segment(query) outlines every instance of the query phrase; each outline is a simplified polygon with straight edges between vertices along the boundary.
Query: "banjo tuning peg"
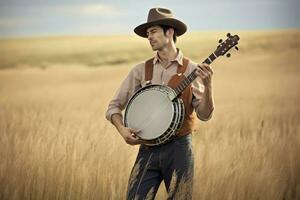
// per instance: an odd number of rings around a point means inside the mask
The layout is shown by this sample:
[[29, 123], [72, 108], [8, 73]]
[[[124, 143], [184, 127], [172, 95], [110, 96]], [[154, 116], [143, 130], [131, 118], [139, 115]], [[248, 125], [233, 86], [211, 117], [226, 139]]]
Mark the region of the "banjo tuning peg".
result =
[[236, 50], [240, 50], [239, 49], [236, 45], [235, 48]]
[[222, 43], [224, 41], [221, 39], [217, 42]]
[[228, 32], [226, 36], [229, 37], [232, 35], [229, 33]]
[[229, 53], [225, 55], [228, 57], [230, 57], [232, 55]]

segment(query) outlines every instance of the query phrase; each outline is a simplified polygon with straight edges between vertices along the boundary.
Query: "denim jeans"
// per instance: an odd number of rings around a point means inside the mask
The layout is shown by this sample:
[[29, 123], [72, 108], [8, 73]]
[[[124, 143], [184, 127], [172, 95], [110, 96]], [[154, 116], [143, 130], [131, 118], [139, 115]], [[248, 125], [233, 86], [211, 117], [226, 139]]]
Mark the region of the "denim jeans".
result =
[[139, 151], [129, 179], [127, 191], [127, 200], [144, 199], [154, 199], [160, 184], [163, 179], [168, 195], [168, 199], [192, 199], [192, 187], [194, 164], [194, 160], [192, 146], [191, 142], [192, 136], [191, 134], [184, 136], [175, 138], [171, 141], [165, 144], [157, 146], [152, 146], [140, 145]]

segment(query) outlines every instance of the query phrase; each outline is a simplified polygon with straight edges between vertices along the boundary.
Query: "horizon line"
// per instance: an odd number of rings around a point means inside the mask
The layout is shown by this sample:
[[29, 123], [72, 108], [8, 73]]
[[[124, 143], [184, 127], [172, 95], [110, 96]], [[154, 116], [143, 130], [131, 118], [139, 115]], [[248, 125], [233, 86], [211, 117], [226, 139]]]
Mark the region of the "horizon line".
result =
[[[4, 35], [0, 35], [0, 40], [13, 39], [36, 39], [40, 38], [41, 39], [45, 38], [49, 38], [78, 37], [107, 37], [128, 36], [136, 36], [141, 38], [132, 31], [132, 33], [124, 33], [126, 32], [120, 33], [108, 33], [96, 34], [98, 33], [86, 34], [81, 33], [75, 34], [39, 34], [25, 35], [27, 34], [21, 35], [14, 35], [8, 36]], [[201, 32], [226, 32], [230, 31], [247, 32], [268, 32], [289, 31], [300, 31], [300, 27], [283, 28], [277, 27], [275, 28], [251, 29], [223, 29], [197, 30], [193, 30], [186, 33], [187, 34]]]

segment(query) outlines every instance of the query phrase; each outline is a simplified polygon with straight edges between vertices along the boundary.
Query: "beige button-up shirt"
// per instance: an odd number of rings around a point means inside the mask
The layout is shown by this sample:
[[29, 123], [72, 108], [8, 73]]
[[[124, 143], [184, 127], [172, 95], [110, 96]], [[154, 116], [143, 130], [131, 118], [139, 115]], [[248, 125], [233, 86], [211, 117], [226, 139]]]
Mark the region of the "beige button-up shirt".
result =
[[[107, 120], [111, 121], [112, 115], [117, 113], [121, 115], [129, 100], [137, 90], [146, 85], [145, 76], [145, 61], [138, 64], [132, 69], [124, 80], [112, 99], [109, 103], [106, 115]], [[175, 59], [171, 61], [171, 63], [166, 69], [161, 65], [161, 61], [157, 53], [155, 56], [153, 62], [154, 65], [153, 70], [153, 78], [151, 82], [152, 84], [156, 84], [167, 85], [171, 77], [175, 74], [177, 74], [177, 66], [181, 67], [183, 60], [183, 56], [182, 52], [178, 49], [178, 53]], [[192, 91], [193, 95], [192, 104], [197, 115], [200, 120], [206, 121], [210, 119], [212, 115], [212, 111], [208, 118], [200, 117], [199, 110], [198, 108], [204, 96], [205, 87], [204, 87], [202, 79], [198, 76], [192, 83]], [[197, 67], [197, 64], [190, 60], [184, 75], [187, 76]]]

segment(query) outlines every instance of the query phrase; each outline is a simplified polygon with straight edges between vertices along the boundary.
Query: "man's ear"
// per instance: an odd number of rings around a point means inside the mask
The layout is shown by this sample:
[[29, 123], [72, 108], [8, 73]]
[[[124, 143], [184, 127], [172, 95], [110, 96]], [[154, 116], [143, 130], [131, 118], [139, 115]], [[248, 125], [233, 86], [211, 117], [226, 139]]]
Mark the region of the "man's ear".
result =
[[172, 37], [174, 34], [174, 29], [173, 28], [169, 28], [167, 31], [167, 35]]

